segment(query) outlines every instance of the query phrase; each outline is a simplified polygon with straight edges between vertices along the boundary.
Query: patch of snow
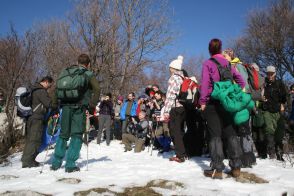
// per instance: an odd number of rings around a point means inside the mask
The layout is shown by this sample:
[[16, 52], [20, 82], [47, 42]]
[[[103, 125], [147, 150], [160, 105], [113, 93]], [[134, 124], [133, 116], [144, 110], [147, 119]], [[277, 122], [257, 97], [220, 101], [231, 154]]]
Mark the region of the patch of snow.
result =
[[[210, 161], [208, 158], [194, 157], [183, 163], [171, 162], [168, 158], [174, 154], [172, 152], [161, 155], [156, 155], [157, 151], [153, 151], [153, 156], [146, 150], [140, 153], [125, 152], [122, 144], [118, 141], [112, 141], [108, 147], [104, 142], [99, 145], [93, 142], [89, 144], [88, 155], [88, 172], [87, 169], [87, 146], [83, 144], [80, 157], [76, 164], [81, 168], [81, 172], [65, 173], [64, 163], [61, 169], [54, 171], [50, 171], [50, 164], [53, 151], [54, 150], [50, 149], [46, 158], [44, 169], [42, 174], [40, 174], [41, 167], [33, 168], [21, 168], [21, 157], [22, 153], [17, 153], [10, 157], [13, 166], [0, 167], [0, 175], [11, 175], [18, 176], [18, 178], [7, 180], [0, 179], [0, 194], [9, 191], [29, 190], [44, 194], [61, 195], [73, 195], [75, 192], [88, 190], [92, 188], [105, 188], [111, 191], [118, 192], [123, 192], [126, 187], [141, 186], [145, 186], [149, 181], [161, 179], [182, 183], [184, 187], [168, 190], [163, 188], [155, 187], [152, 189], [164, 195], [230, 195], [234, 196], [239, 195], [281, 195], [286, 192], [289, 195], [294, 195], [294, 169], [288, 165], [283, 168], [283, 163], [267, 159], [263, 160], [257, 158], [257, 163], [254, 167], [243, 170], [254, 174], [269, 181], [269, 183], [261, 184], [243, 183], [237, 182], [232, 178], [228, 178], [221, 180], [215, 180], [208, 178], [203, 175], [203, 170], [209, 168]], [[62, 178], [74, 178], [82, 180], [77, 184], [68, 184], [57, 181]], [[41, 162], [45, 159], [45, 151], [37, 156], [37, 161]], [[224, 164], [228, 165], [227, 159]]]

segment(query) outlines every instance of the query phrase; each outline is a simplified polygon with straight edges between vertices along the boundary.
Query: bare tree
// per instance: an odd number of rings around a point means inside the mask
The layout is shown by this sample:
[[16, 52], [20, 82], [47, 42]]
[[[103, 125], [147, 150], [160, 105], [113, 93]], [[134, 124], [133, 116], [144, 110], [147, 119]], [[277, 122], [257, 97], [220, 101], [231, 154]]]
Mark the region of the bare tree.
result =
[[55, 77], [57, 76], [61, 68], [69, 65], [75, 63], [76, 58], [81, 52], [88, 53], [91, 59], [92, 70], [93, 70], [100, 82], [102, 93], [108, 92], [112, 92], [117, 95], [123, 93], [127, 93], [130, 89], [135, 88], [134, 83], [139, 84], [138, 80], [145, 78], [144, 74], [153, 69], [152, 65], [156, 62], [157, 64], [161, 64], [158, 53], [161, 53], [163, 48], [172, 40], [171, 31], [169, 30], [168, 9], [166, 1], [144, 0], [127, 0], [123, 1], [111, 0], [83, 0], [76, 3], [74, 9], [68, 14], [68, 20], [60, 21], [55, 20], [47, 23], [39, 24], [34, 27], [34, 32], [37, 42], [38, 54], [34, 60], [34, 64], [38, 66], [38, 73], [45, 72]]
[[199, 57], [194, 56], [189, 58], [184, 61], [185, 62], [183, 67], [187, 72], [189, 76], [195, 76], [198, 82], [202, 81], [201, 80], [201, 76], [202, 64], [204, 60], [204, 58], [203, 56], [199, 56]]
[[[75, 9], [70, 16], [70, 25], [67, 32], [69, 36], [69, 42], [72, 48], [77, 48], [82, 47], [82, 49], [89, 53], [92, 61], [93, 70], [94, 70], [101, 82], [102, 91], [126, 92], [128, 83], [137, 77], [139, 72], [143, 72], [145, 67], [151, 64], [155, 61], [154, 55], [167, 45], [171, 39], [171, 33], [168, 28], [167, 8], [165, 2], [166, 1], [142, 0], [143, 1], [131, 0], [120, 1], [112, 0], [84, 0], [77, 4]], [[75, 29], [74, 33], [71, 29]]]
[[[122, 70], [122, 76], [120, 82], [120, 88], [124, 84], [124, 80], [129, 77], [130, 77], [128, 73], [133, 73], [129, 71], [142, 71], [141, 69], [145, 66], [154, 61], [148, 58], [150, 55], [155, 54], [161, 50], [164, 46], [170, 42], [172, 38], [169, 31], [168, 25], [169, 25], [167, 17], [167, 7], [166, 2], [162, 1], [155, 1], [149, 0], [139, 1], [135, 0], [121, 1], [116, 0], [120, 15], [122, 19], [122, 28], [125, 39], [123, 47], [123, 58], [124, 62]], [[151, 13], [150, 10], [154, 10]]]
[[7, 146], [12, 145], [15, 141], [15, 134], [13, 129], [14, 115], [14, 97], [16, 89], [21, 84], [29, 84], [32, 77], [32, 62], [34, 57], [35, 51], [34, 44], [34, 40], [31, 33], [27, 32], [23, 38], [19, 36], [11, 24], [11, 29], [9, 33], [6, 37], [0, 39], [0, 88], [4, 95], [6, 101], [4, 106], [8, 121], [8, 126], [7, 133], [9, 140]]
[[69, 18], [69, 23], [68, 27], [66, 31], [68, 42], [71, 48], [75, 51], [83, 51], [88, 53], [91, 59], [91, 64], [93, 69], [98, 77], [100, 81], [105, 81], [102, 86], [101, 83], [102, 88], [109, 89], [109, 78], [115, 70], [115, 63], [116, 65], [115, 55], [118, 54], [116, 47], [117, 45], [117, 31], [119, 22], [116, 18], [114, 7], [109, 0], [84, 0], [76, 4], [75, 9], [70, 13]]
[[73, 50], [70, 46], [65, 32], [68, 26], [68, 24], [64, 21], [60, 21], [54, 20], [46, 23], [42, 23], [35, 25], [34, 31], [34, 35], [36, 40], [36, 48], [38, 48], [37, 53], [34, 59], [34, 65], [36, 65], [38, 73], [42, 75], [50, 75], [54, 78], [58, 78], [57, 77], [61, 69], [65, 68], [72, 64], [76, 64], [76, 57], [80, 50], [76, 49]]
[[245, 33], [236, 43], [235, 47], [238, 51], [241, 58], [249, 61], [258, 63], [264, 71], [266, 66], [273, 65], [277, 68], [278, 77], [283, 78], [287, 73], [294, 77], [294, 17], [293, 0], [278, 0], [269, 7], [261, 10], [255, 10], [251, 12], [248, 18], [247, 27]]

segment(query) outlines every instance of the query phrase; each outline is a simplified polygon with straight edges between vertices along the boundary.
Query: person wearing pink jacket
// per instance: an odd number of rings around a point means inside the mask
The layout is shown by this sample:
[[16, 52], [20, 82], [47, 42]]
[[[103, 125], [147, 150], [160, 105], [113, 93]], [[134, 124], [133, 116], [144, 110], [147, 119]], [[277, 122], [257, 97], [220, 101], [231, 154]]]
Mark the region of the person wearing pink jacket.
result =
[[222, 171], [225, 167], [223, 162], [224, 158], [223, 147], [223, 138], [227, 143], [227, 150], [228, 158], [230, 159], [229, 164], [232, 169], [231, 172], [234, 177], [238, 177], [240, 174], [240, 168], [242, 164], [240, 157], [242, 153], [240, 144], [233, 122], [232, 115], [225, 110], [218, 100], [211, 99], [211, 94], [213, 90], [213, 86], [215, 82], [219, 82], [221, 78], [219, 68], [218, 70], [217, 61], [225, 70], [229, 65], [230, 69], [228, 73], [233, 80], [243, 88], [245, 87], [245, 82], [242, 77], [233, 66], [230, 66], [229, 62], [221, 55], [222, 43], [220, 39], [212, 39], [209, 44], [209, 51], [211, 58], [205, 61], [202, 66], [202, 78], [199, 104], [200, 104], [203, 116], [207, 123], [207, 129], [209, 133], [209, 145], [211, 160], [211, 169], [203, 171], [205, 176], [220, 179], [222, 179]]

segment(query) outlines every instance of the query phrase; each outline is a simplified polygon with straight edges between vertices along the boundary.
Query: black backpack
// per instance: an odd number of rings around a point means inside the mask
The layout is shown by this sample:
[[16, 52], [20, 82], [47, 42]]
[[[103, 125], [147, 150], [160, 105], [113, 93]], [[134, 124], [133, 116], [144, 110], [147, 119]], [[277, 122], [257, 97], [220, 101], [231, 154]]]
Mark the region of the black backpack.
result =
[[218, 72], [219, 70], [220, 77], [220, 81], [233, 81], [233, 76], [231, 72], [231, 66], [230, 61], [227, 67], [222, 66], [215, 58], [210, 58], [210, 60], [214, 62], [217, 66]]

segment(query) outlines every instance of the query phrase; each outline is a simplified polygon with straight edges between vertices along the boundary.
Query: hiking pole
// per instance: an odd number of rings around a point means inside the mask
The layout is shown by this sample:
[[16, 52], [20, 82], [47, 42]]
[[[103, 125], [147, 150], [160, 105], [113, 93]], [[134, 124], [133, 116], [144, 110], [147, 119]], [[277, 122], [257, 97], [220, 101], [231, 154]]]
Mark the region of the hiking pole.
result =
[[154, 132], [154, 136], [151, 135], [151, 139], [152, 137], [151, 141], [151, 145], [152, 149], [151, 147], [151, 152], [150, 156], [152, 156], [153, 149], [155, 136], [155, 133], [158, 127], [158, 121], [156, 121], [156, 127]]
[[151, 146], [152, 140], [152, 134], [153, 124], [152, 120], [150, 124], [150, 121], [148, 121], [148, 132], [150, 135], [150, 142], [148, 146], [148, 153], [149, 155], [150, 146], [153, 147]]
[[54, 134], [56, 128], [58, 123], [59, 117], [59, 115], [57, 115], [57, 119], [53, 126], [52, 130], [52, 134], [49, 140], [49, 141], [48, 145], [46, 149], [46, 153], [44, 159], [42, 163], [42, 167], [40, 173], [41, 175], [43, 172], [43, 171], [46, 159], [48, 154], [49, 148], [50, 145]]
[[85, 132], [86, 136], [86, 140], [87, 152], [87, 165], [86, 169], [87, 167], [86, 171], [88, 171], [88, 163], [89, 157], [88, 159], [89, 151], [89, 146], [88, 148], [89, 142], [89, 136], [90, 126], [91, 128], [90, 123], [90, 118], [94, 115], [90, 115], [90, 114], [87, 110], [86, 115], [86, 134]]

